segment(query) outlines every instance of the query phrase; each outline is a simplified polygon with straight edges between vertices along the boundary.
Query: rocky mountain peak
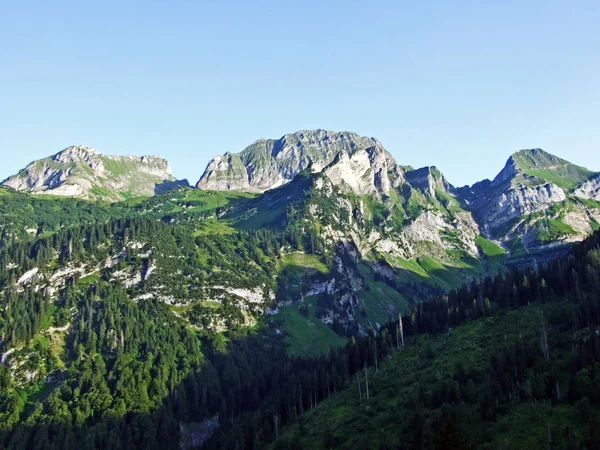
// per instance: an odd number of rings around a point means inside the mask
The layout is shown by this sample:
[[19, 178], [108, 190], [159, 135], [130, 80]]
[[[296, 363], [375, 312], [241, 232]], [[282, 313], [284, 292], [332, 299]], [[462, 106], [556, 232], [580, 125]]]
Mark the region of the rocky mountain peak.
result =
[[93, 147], [86, 145], [78, 145], [74, 146], [70, 146], [62, 150], [55, 155], [58, 158], [65, 156], [71, 156], [84, 157], [89, 155], [94, 153], [94, 155], [98, 153]]
[[539, 148], [533, 148], [531, 149], [523, 149], [516, 152], [510, 156], [509, 161], [517, 167], [525, 171], [533, 167], [540, 168], [547, 168], [562, 164], [568, 164], [567, 161], [551, 154]]
[[436, 188], [446, 193], [454, 189], [447, 181], [441, 172], [434, 166], [427, 166], [422, 168], [406, 171], [405, 176], [406, 180], [410, 183], [411, 186], [420, 190], [424, 193], [433, 197], [435, 197]]
[[518, 151], [511, 155], [504, 168], [495, 179], [493, 183], [497, 185], [504, 182], [509, 181], [516, 186], [530, 186], [539, 185], [550, 183], [567, 190], [571, 191], [581, 184], [591, 179], [597, 174], [584, 168], [571, 163], [566, 160], [551, 154], [539, 148], [532, 148]]
[[226, 153], [211, 160], [196, 187], [211, 190], [237, 190], [255, 192], [260, 192], [280, 186], [290, 181], [300, 172], [306, 170], [317, 173], [322, 173], [343, 191], [380, 196], [390, 194], [390, 190], [408, 181], [404, 174], [410, 173], [410, 183], [427, 195], [435, 196], [436, 189], [448, 192], [452, 187], [434, 166], [416, 170], [398, 165], [394, 158], [376, 138], [362, 136], [352, 132], [337, 132], [318, 129], [316, 130], [302, 130], [285, 135], [278, 139], [261, 139], [254, 142], [238, 154]]
[[300, 172], [310, 167], [315, 172], [319, 172], [329, 165], [342, 150], [351, 154], [359, 150], [364, 150], [370, 147], [383, 147], [377, 139], [366, 137], [350, 132], [338, 132], [319, 129], [315, 130], [303, 130], [285, 135], [278, 139], [259, 139], [237, 154], [230, 154], [226, 157], [216, 157], [211, 160], [197, 184], [198, 188], [218, 190], [242, 190], [260, 192], [285, 184]]
[[93, 147], [85, 145], [79, 145], [77, 146], [70, 146], [50, 157], [51, 161], [61, 164], [74, 164], [79, 163], [87, 165], [93, 170], [98, 170], [103, 171], [102, 163], [97, 152]]
[[32, 162], [17, 174], [10, 177], [2, 183], [17, 190], [38, 194], [49, 194], [108, 201], [118, 201], [134, 196], [154, 194], [183, 184], [187, 186], [187, 181], [177, 181], [173, 175], [170, 165], [167, 161], [157, 156], [131, 156], [103, 155], [90, 146], [80, 145], [66, 148], [52, 156]]
[[[590, 217], [596, 217], [597, 211], [579, 207], [564, 206], [571, 196], [593, 199], [597, 197], [600, 184], [596, 179], [597, 174], [538, 148], [517, 151], [509, 157], [504, 167], [493, 181], [485, 180], [470, 187], [460, 188], [458, 192], [463, 202], [474, 214], [483, 231], [489, 236], [503, 240], [518, 238], [528, 245], [539, 241], [539, 230], [546, 231], [548, 227], [554, 227], [552, 232], [557, 234], [565, 233], [566, 239], [584, 235], [591, 230]], [[547, 215], [557, 222], [538, 222], [539, 218]]]

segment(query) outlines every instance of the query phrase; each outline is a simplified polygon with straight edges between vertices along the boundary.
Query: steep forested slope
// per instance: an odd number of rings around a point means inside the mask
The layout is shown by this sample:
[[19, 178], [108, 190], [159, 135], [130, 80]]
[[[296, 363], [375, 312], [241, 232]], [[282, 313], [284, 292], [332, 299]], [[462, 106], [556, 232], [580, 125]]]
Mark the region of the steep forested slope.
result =
[[417, 448], [564, 449], [596, 448], [600, 443], [600, 392], [597, 386], [600, 375], [600, 282], [600, 235], [596, 234], [569, 256], [537, 271], [521, 270], [448, 295], [417, 307], [410, 316], [403, 318], [404, 345], [395, 342], [398, 325], [389, 327], [380, 334], [391, 336], [387, 343], [376, 340], [377, 345], [365, 347], [359, 352], [368, 369], [358, 370], [356, 378], [349, 378], [345, 390], [335, 395], [323, 395], [322, 403], [286, 428], [272, 448]]
[[[15, 448], [80, 448], [102, 446], [130, 448], [176, 447], [182, 442], [203, 442], [219, 424], [220, 429], [208, 443], [209, 448], [260, 448], [278, 436], [277, 448], [546, 448], [552, 439], [552, 448], [594, 448], [598, 443], [598, 394], [595, 381], [600, 353], [599, 323], [600, 311], [600, 234], [596, 234], [566, 257], [544, 267], [511, 271], [416, 305], [400, 322], [393, 322], [322, 357], [289, 359], [280, 337], [273, 333], [232, 340], [226, 350], [219, 339], [198, 339], [164, 304], [149, 300], [132, 303], [120, 289], [99, 283], [86, 288], [78, 284], [67, 290], [66, 300], [79, 298], [79, 311], [73, 318], [73, 337], [63, 344], [67, 370], [55, 382], [38, 393], [13, 383], [10, 373], [3, 369], [5, 444]], [[51, 331], [47, 342], [38, 336], [34, 345], [49, 349], [48, 362], [58, 339]], [[18, 420], [26, 419], [12, 431]]]

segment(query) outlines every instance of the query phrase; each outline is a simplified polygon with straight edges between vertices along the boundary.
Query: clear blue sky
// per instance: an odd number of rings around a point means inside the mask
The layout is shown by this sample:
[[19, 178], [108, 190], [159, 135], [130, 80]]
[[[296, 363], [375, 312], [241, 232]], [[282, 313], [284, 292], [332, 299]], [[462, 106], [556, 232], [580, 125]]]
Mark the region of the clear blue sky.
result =
[[470, 184], [484, 177], [494, 177], [512, 151], [536, 146], [595, 170], [600, 170], [600, 1], [423, 1], [173, 1], [33, 2], [25, 1], [0, 1], [0, 180], [35, 159], [50, 155], [71, 144], [87, 144], [106, 154], [158, 154], [171, 160], [176, 176], [196, 182], [212, 155], [239, 150], [260, 137], [276, 137], [300, 129], [321, 128], [352, 131], [379, 138], [401, 164], [437, 165], [454, 185]]

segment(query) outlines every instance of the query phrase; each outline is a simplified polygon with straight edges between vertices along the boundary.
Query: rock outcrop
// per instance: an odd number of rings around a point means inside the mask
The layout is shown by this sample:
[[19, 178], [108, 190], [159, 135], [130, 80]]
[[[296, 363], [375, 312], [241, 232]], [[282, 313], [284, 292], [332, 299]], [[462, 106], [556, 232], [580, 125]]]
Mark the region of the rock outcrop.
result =
[[167, 191], [181, 185], [188, 185], [187, 181], [176, 180], [167, 161], [157, 156], [130, 156], [102, 155], [89, 146], [71, 146], [52, 156], [32, 162], [18, 173], [8, 178], [2, 183], [17, 190], [37, 194], [48, 194], [86, 199], [109, 201], [119, 201], [135, 196], [148, 196]]
[[[466, 208], [473, 212], [475, 218], [485, 235], [505, 242], [525, 235], [524, 242], [532, 246], [540, 243], [538, 236], [538, 231], [548, 231], [549, 224], [548, 219], [555, 220], [570, 227], [561, 227], [564, 234], [562, 238], [566, 242], [583, 239], [587, 233], [580, 230], [591, 230], [591, 226], [585, 227], [579, 223], [583, 221], [589, 224], [596, 212], [578, 203], [566, 204], [575, 197], [594, 199], [598, 194], [600, 186], [600, 177], [590, 171], [548, 153], [540, 149], [531, 149], [518, 151], [510, 157], [502, 171], [492, 181], [486, 180], [457, 190], [458, 195]], [[578, 225], [574, 228], [569, 225], [569, 221]]]
[[405, 175], [406, 179], [411, 186], [420, 190], [426, 195], [434, 197], [436, 196], [436, 190], [448, 192], [454, 189], [446, 180], [442, 174], [438, 171], [436, 167], [424, 167], [419, 169], [407, 171]]
[[370, 194], [380, 194], [389, 195], [391, 189], [395, 188], [405, 181], [404, 172], [398, 165], [390, 153], [386, 151], [378, 141], [373, 147], [351, 151], [342, 150], [336, 157], [322, 172], [330, 179], [332, 183], [344, 191], [351, 192], [361, 195]]
[[[321, 195], [337, 195], [323, 181], [327, 178], [339, 193], [374, 197], [383, 204], [383, 217], [403, 217], [403, 229], [394, 236], [383, 237], [375, 244], [369, 242], [368, 247], [397, 249], [394, 254], [407, 256], [450, 248], [449, 242], [460, 242], [461, 251], [475, 256], [478, 251], [475, 240], [480, 233], [498, 243], [509, 245], [521, 236], [523, 246], [532, 248], [581, 240], [594, 228], [593, 224], [600, 211], [591, 204], [565, 205], [573, 198], [600, 200], [600, 175], [539, 149], [522, 150], [513, 154], [493, 181], [484, 180], [469, 187], [455, 189], [435, 167], [414, 168], [400, 165], [377, 139], [360, 136], [354, 133], [317, 130], [288, 134], [277, 140], [258, 140], [238, 154], [227, 153], [212, 159], [197, 185], [201, 189], [261, 192], [286, 184], [302, 171], [321, 174], [318, 186], [326, 188]], [[359, 249], [365, 244], [352, 239]], [[357, 215], [350, 207], [348, 214]]]
[[260, 192], [277, 187], [293, 179], [299, 172], [309, 169], [314, 172], [319, 172], [327, 166], [343, 151], [352, 156], [356, 151], [376, 147], [383, 148], [378, 140], [361, 136], [350, 132], [335, 132], [323, 130], [306, 130], [286, 135], [277, 140], [267, 139], [258, 140], [238, 154], [227, 153], [223, 156], [217, 156], [211, 160], [196, 186], [203, 189], [218, 190], [235, 190]]
[[585, 199], [592, 199], [600, 202], [600, 175], [599, 175], [583, 183], [574, 191], [574, 196]]

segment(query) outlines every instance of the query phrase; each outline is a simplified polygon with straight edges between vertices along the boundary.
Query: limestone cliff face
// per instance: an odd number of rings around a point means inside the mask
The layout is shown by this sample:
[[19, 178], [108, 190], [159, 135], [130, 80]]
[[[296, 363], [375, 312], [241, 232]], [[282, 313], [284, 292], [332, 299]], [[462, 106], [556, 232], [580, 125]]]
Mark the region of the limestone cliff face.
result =
[[485, 212], [482, 216], [482, 225], [488, 229], [497, 228], [503, 224], [523, 215], [527, 215], [546, 210], [556, 203], [563, 202], [566, 198], [566, 194], [561, 188], [552, 183], [546, 183], [541, 185], [531, 187], [525, 186], [518, 186], [507, 189], [497, 195], [493, 196], [485, 208]]
[[285, 184], [302, 171], [308, 169], [318, 173], [331, 163], [341, 151], [351, 155], [360, 150], [365, 150], [372, 147], [382, 147], [380, 142], [373, 138], [367, 138], [351, 132], [335, 132], [323, 130], [306, 130], [285, 135], [278, 140], [264, 139], [255, 142], [238, 154], [227, 154], [223, 156], [216, 156], [209, 164], [197, 184], [197, 188], [220, 190], [239, 190], [261, 192]]
[[[572, 201], [575, 197], [593, 199], [600, 196], [600, 177], [588, 170], [572, 164], [540, 149], [518, 151], [510, 157], [502, 171], [492, 181], [487, 180], [457, 190], [459, 197], [466, 208], [472, 211], [483, 232], [486, 236], [505, 241], [521, 237], [523, 243], [532, 247], [583, 239], [592, 229], [591, 222], [598, 213], [597, 208]], [[548, 219], [559, 221], [568, 227], [560, 227], [564, 234], [553, 233], [554, 241], [541, 244], [540, 233], [550, 232]]]
[[[566, 197], [565, 191], [554, 183], [528, 174], [519, 163], [518, 153], [509, 158], [504, 168], [492, 181], [486, 180], [476, 184], [469, 188], [463, 188], [459, 190], [466, 204], [471, 207], [484, 231], [490, 233], [516, 218], [526, 215], [544, 211], [554, 204], [564, 201]], [[528, 156], [535, 155], [541, 151], [534, 149]]]
[[[468, 254], [477, 254], [475, 238], [480, 233], [502, 245], [522, 237], [524, 246], [531, 248], [583, 239], [593, 227], [600, 210], [592, 205], [579, 204], [564, 206], [573, 198], [600, 200], [600, 175], [539, 149], [522, 150], [513, 154], [493, 181], [484, 180], [469, 187], [455, 189], [435, 167], [414, 168], [399, 165], [378, 140], [360, 136], [354, 133], [313, 130], [288, 134], [277, 140], [258, 140], [237, 155], [229, 153], [213, 158], [196, 186], [205, 189], [262, 192], [286, 184], [300, 172], [307, 170], [327, 178], [341, 192], [375, 197], [383, 203], [389, 214], [399, 208], [388, 201], [391, 197], [402, 203], [406, 233], [401, 240], [392, 244], [386, 240], [382, 246], [410, 249], [403, 253], [408, 255], [425, 252], [409, 250], [422, 246], [420, 241], [429, 241], [438, 245], [449, 240], [448, 235], [458, 236]], [[549, 224], [548, 219], [558, 221]], [[418, 211], [424, 214], [417, 218]]]
[[31, 163], [17, 174], [10, 177], [2, 183], [17, 190], [37, 194], [48, 194], [106, 201], [119, 201], [134, 196], [147, 196], [166, 191], [180, 185], [187, 185], [187, 181], [177, 181], [173, 175], [169, 162], [157, 156], [130, 156], [102, 155], [89, 146], [71, 146], [52, 156]]
[[280, 186], [290, 181], [301, 171], [322, 172], [344, 191], [361, 194], [389, 195], [390, 191], [408, 182], [428, 195], [435, 195], [436, 188], [446, 191], [451, 187], [435, 167], [428, 167], [415, 170], [411, 168], [398, 165], [394, 158], [377, 139], [365, 137], [349, 132], [335, 132], [323, 130], [305, 130], [283, 136], [277, 140], [264, 139], [255, 142], [238, 154], [227, 153], [222, 156], [216, 156], [211, 160], [197, 184], [198, 188], [213, 190], [236, 190], [254, 192], [260, 192]]
[[[420, 188], [412, 185], [405, 181], [390, 189], [388, 196], [383, 195], [370, 184], [350, 186], [343, 181], [327, 173], [329, 169], [325, 169], [315, 180], [314, 187], [315, 193], [306, 209], [308, 213], [307, 222], [326, 224], [321, 231], [321, 236], [331, 245], [341, 242], [351, 242], [361, 256], [368, 259], [373, 251], [394, 258], [410, 259], [417, 257], [433, 257], [451, 262], [451, 253], [467, 254], [473, 257], [479, 256], [476, 238], [480, 235], [480, 231], [470, 212], [457, 208], [458, 202], [451, 193], [446, 193], [448, 201], [447, 208], [434, 196], [421, 193]], [[402, 205], [406, 206], [402, 223], [395, 220], [394, 216]], [[416, 195], [419, 199], [420, 205], [411, 210], [408, 206]], [[289, 194], [285, 191], [279, 195], [285, 196]], [[339, 170], [335, 161], [332, 166]], [[381, 214], [376, 217], [376, 208]], [[343, 193], [359, 194], [347, 196]], [[366, 189], [360, 194], [362, 187]]]
[[600, 202], [600, 175], [599, 175], [583, 183], [574, 191], [574, 196], [585, 199], [592, 199]]
[[341, 151], [332, 162], [321, 172], [343, 191], [355, 193], [361, 195], [369, 194], [378, 195], [382, 194], [389, 195], [391, 189], [396, 188], [405, 181], [403, 169], [397, 165], [391, 154], [385, 150], [378, 141], [373, 147], [351, 151]]
[[426, 195], [434, 197], [436, 196], [436, 190], [444, 192], [449, 192], [453, 190], [453, 187], [449, 184], [441, 173], [436, 169], [438, 168], [431, 166], [433, 167], [424, 167], [419, 169], [407, 171], [406, 174], [406, 180], [411, 186], [420, 190]]
[[235, 190], [253, 192], [257, 191], [254, 187], [250, 185], [246, 168], [237, 154], [226, 153], [224, 156], [217, 156], [212, 159], [208, 165], [201, 180], [198, 182], [197, 187], [207, 190]]

